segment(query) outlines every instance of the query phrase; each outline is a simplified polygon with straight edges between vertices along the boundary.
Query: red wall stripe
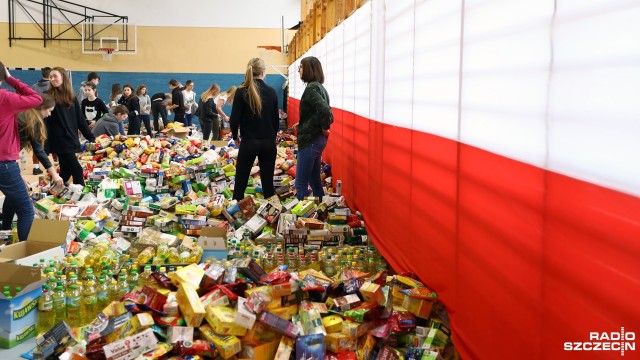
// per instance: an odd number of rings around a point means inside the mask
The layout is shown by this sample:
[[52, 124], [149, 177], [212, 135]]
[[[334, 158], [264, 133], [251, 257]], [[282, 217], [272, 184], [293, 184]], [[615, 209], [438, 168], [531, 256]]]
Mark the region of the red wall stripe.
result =
[[[640, 332], [640, 264], [640, 198], [552, 172], [449, 139], [380, 123], [334, 108], [335, 119], [325, 156], [332, 165], [334, 179], [342, 179], [345, 196], [352, 207], [362, 212], [371, 237], [378, 248], [396, 270], [414, 272], [438, 293], [449, 311], [457, 347], [464, 359], [620, 359], [620, 352], [568, 352], [563, 349], [564, 342], [589, 341], [589, 332], [626, 330]], [[297, 109], [300, 101], [290, 98], [289, 109]], [[640, 355], [639, 350], [625, 353], [625, 359]], [[298, 114], [290, 111], [290, 121], [297, 122]]]

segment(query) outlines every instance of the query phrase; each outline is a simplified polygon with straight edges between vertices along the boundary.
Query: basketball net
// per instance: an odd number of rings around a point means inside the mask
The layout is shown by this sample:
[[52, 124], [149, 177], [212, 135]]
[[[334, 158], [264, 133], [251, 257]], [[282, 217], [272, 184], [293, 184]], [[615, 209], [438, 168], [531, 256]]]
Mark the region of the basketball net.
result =
[[113, 48], [100, 48], [99, 51], [101, 52], [103, 61], [112, 61], [113, 52], [116, 50]]

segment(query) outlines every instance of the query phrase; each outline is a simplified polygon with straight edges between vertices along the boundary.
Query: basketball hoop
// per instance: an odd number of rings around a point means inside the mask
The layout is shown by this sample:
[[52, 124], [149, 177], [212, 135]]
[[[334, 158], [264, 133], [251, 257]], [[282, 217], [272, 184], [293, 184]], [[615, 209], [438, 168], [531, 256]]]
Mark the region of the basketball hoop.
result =
[[98, 50], [100, 51], [102, 55], [102, 59], [105, 61], [112, 61], [112, 57], [113, 53], [115, 50], [114, 48], [99, 48]]
[[272, 69], [286, 79], [288, 77], [279, 69], [283, 69], [287, 68], [287, 65], [283, 64], [281, 59], [278, 59], [280, 56], [282, 48], [279, 46], [257, 46], [258, 51], [260, 58], [264, 61], [266, 66]]

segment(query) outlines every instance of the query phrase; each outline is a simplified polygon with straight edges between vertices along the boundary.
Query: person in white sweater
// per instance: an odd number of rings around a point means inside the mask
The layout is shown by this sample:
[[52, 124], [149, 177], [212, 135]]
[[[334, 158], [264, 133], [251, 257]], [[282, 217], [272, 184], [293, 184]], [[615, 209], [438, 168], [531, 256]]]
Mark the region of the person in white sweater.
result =
[[193, 90], [195, 84], [194, 84], [192, 80], [187, 80], [185, 87], [182, 91], [183, 96], [184, 100], [185, 118], [185, 122], [184, 123], [185, 127], [190, 127], [193, 123], [193, 116], [192, 109], [197, 102], [196, 94]]
[[147, 86], [143, 84], [139, 84], [137, 88], [136, 93], [139, 100], [140, 108], [140, 113], [138, 117], [144, 124], [146, 131], [149, 136], [153, 136], [152, 131], [150, 119], [151, 119], [150, 113], [151, 107], [151, 100], [147, 92]]

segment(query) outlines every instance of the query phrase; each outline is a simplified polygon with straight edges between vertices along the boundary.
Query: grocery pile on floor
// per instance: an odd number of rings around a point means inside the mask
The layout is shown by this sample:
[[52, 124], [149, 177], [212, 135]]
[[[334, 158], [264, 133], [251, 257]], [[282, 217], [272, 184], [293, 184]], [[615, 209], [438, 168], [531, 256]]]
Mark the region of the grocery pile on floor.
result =
[[309, 197], [299, 202], [294, 196], [295, 158], [295, 136], [280, 133], [275, 181], [277, 195], [263, 199], [258, 167], [254, 166], [245, 197], [240, 203], [231, 199], [237, 151], [233, 142], [203, 142], [197, 139], [134, 137], [98, 138], [94, 144], [85, 144], [80, 158], [86, 170], [86, 186], [52, 187], [44, 180], [33, 193], [37, 217], [28, 241], [3, 248], [0, 257], [20, 265], [0, 262], [0, 283], [5, 284], [0, 300], [11, 308], [12, 318], [0, 320], [0, 347], [11, 347], [37, 334], [35, 358], [50, 359], [290, 359], [441, 359], [457, 357], [451, 344], [446, 312], [435, 295], [412, 274], [394, 274], [368, 237], [362, 216], [349, 208], [338, 189], [332, 189], [331, 166], [324, 164], [322, 176], [329, 192], [323, 199]]

